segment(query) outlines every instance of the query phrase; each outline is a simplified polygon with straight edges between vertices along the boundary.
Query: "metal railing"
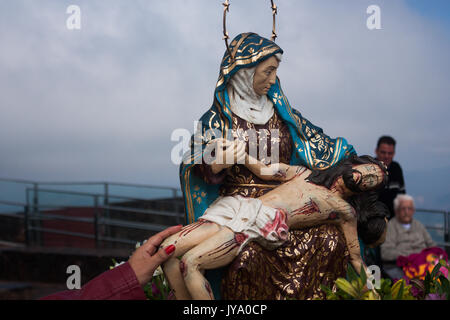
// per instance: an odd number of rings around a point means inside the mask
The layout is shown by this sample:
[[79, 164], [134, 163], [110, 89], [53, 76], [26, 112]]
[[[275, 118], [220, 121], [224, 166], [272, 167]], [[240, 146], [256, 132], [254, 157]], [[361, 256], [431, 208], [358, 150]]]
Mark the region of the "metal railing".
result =
[[[178, 224], [184, 224], [184, 214], [179, 214], [167, 212], [152, 210], [127, 208], [123, 207], [107, 206], [101, 205], [96, 201], [97, 205], [94, 206], [94, 216], [90, 217], [66, 216], [58, 214], [46, 213], [42, 213], [42, 209], [50, 209], [54, 210], [61, 209], [65, 209], [65, 207], [58, 206], [44, 205], [30, 206], [25, 203], [21, 203], [5, 201], [0, 200], [0, 204], [19, 206], [23, 208], [21, 212], [16, 210], [15, 213], [1, 213], [1, 216], [6, 216], [14, 218], [23, 219], [23, 225], [25, 237], [25, 244], [28, 246], [35, 243], [35, 237], [31, 236], [34, 231], [65, 235], [91, 239], [95, 239], [95, 246], [99, 247], [100, 241], [115, 242], [130, 244], [136, 244], [137, 241], [106, 236], [101, 235], [99, 231], [101, 225], [144, 230], [155, 232], [163, 231], [168, 225], [131, 221], [109, 218], [100, 216], [100, 212], [105, 209], [112, 210], [116, 210], [127, 213], [135, 213], [137, 212], [146, 214], [157, 215], [176, 218]], [[88, 233], [73, 232], [69, 231], [42, 227], [38, 225], [34, 225], [33, 221], [43, 222], [47, 220], [59, 220], [75, 222], [82, 222], [94, 225], [94, 234]], [[78, 207], [69, 207], [73, 209]]]
[[[169, 190], [171, 195], [167, 203], [176, 206], [175, 202], [171, 200], [177, 198], [181, 193], [179, 189], [168, 187], [122, 183], [100, 182], [38, 182], [25, 180], [7, 179], [0, 178], [0, 182], [9, 182], [30, 185], [32, 187], [25, 187], [25, 202], [0, 200], [0, 204], [22, 208], [14, 213], [1, 213], [1, 215], [23, 219], [27, 246], [31, 243], [31, 235], [34, 231], [76, 236], [95, 240], [96, 247], [102, 241], [135, 244], [136, 241], [99, 234], [100, 226], [110, 226], [145, 230], [156, 232], [165, 229], [168, 225], [138, 222], [111, 218], [108, 212], [115, 211], [133, 214], [139, 214], [168, 217], [176, 219], [177, 223], [184, 224], [184, 213], [179, 213], [176, 207], [171, 210], [165, 210], [143, 209], [124, 206], [123, 201], [131, 202], [136, 201], [147, 201], [152, 199], [135, 196], [127, 196], [111, 194], [111, 186], [122, 186], [134, 188], [142, 188], [164, 190]], [[49, 209], [53, 210], [78, 207], [67, 204], [41, 203], [40, 193], [50, 193], [48, 194], [79, 196], [91, 199], [91, 206], [94, 210], [93, 218], [66, 216], [44, 212], [42, 209]], [[51, 219], [90, 223], [94, 224], [94, 234], [89, 234], [45, 228], [34, 222], [38, 222]], [[415, 212], [430, 214], [438, 214], [443, 215], [443, 224], [438, 226], [424, 224], [428, 231], [436, 230], [443, 234], [443, 242], [438, 241], [439, 246], [450, 246], [450, 239], [449, 235], [450, 223], [449, 211], [417, 208]], [[43, 185], [48, 186], [73, 186], [92, 185], [102, 186], [102, 192], [83, 192], [42, 188]], [[122, 202], [114, 204], [113, 199], [122, 201]]]
[[[162, 190], [169, 191], [170, 197], [175, 198], [182, 196], [181, 190], [178, 188], [163, 186], [140, 184], [136, 184], [116, 182], [39, 182], [30, 180], [16, 179], [4, 178], [0, 178], [0, 182], [15, 183], [13, 184], [32, 185], [33, 190], [37, 190], [41, 189], [40, 186], [58, 186], [62, 187], [85, 186], [96, 186], [102, 188], [102, 193], [104, 197], [105, 204], [107, 204], [109, 199], [110, 191], [112, 187], [125, 187], [138, 189], [157, 190], [161, 191]], [[148, 200], [148, 197], [142, 198], [136, 197], [136, 199], [144, 199]]]
[[440, 210], [428, 209], [418, 208], [414, 211], [417, 213], [436, 214], [444, 215], [443, 216], [443, 225], [441, 226], [436, 226], [425, 224], [424, 225], [427, 230], [434, 230], [441, 231], [443, 234], [443, 238], [444, 242], [438, 242], [438, 245], [443, 246], [449, 246], [450, 248], [450, 242], [449, 231], [450, 227], [449, 222], [450, 224], [449, 214], [450, 212], [445, 210]]
[[[26, 245], [36, 244], [37, 234], [49, 233], [93, 239], [97, 248], [101, 242], [114, 242], [128, 244], [137, 244], [133, 240], [110, 236], [99, 231], [102, 226], [110, 227], [129, 228], [157, 232], [166, 229], [168, 225], [111, 218], [109, 213], [113, 211], [131, 215], [135, 214], [157, 216], [170, 218], [180, 224], [184, 223], [184, 214], [177, 207], [177, 202], [172, 201], [182, 194], [179, 189], [168, 187], [122, 183], [100, 182], [38, 182], [26, 180], [8, 179], [0, 178], [0, 182], [20, 184], [24, 186], [25, 201], [18, 201], [0, 200], [0, 205], [17, 208], [0, 214], [5, 217], [22, 219]], [[42, 221], [57, 220], [87, 223], [94, 227], [94, 233], [85, 233], [42, 227]], [[150, 193], [146, 196], [126, 196], [111, 193], [111, 187], [123, 187], [147, 189], [169, 192], [165, 200], [157, 198], [152, 198]], [[64, 200], [64, 196], [73, 196], [91, 200], [81, 206], [70, 204], [70, 201], [58, 205], [54, 200], [44, 203], [42, 194], [58, 195], [52, 199]], [[172, 210], [161, 210], [134, 208], [126, 205], [133, 202], [138, 203], [143, 201], [156, 201], [162, 203], [166, 200], [166, 207], [174, 206]], [[93, 209], [93, 217], [67, 216], [55, 213], [56, 210], [77, 209], [88, 207]], [[73, 186], [98, 186], [102, 188], [101, 192], [87, 192], [42, 188], [42, 186], [52, 186], [68, 187]]]

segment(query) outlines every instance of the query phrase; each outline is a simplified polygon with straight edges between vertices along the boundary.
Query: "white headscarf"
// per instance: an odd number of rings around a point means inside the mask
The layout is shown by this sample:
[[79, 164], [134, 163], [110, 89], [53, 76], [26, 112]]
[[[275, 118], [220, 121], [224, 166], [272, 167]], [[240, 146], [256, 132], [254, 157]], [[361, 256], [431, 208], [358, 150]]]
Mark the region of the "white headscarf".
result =
[[[233, 113], [234, 113], [241, 118], [251, 123], [262, 125], [267, 123], [268, 120], [273, 116], [274, 108], [272, 101], [266, 95], [260, 96], [254, 91], [253, 84], [253, 80], [256, 68], [256, 66], [251, 68], [243, 68], [237, 71], [231, 78], [227, 86], [228, 93], [230, 101], [230, 107]], [[281, 59], [281, 54], [277, 54], [276, 57], [280, 62]]]

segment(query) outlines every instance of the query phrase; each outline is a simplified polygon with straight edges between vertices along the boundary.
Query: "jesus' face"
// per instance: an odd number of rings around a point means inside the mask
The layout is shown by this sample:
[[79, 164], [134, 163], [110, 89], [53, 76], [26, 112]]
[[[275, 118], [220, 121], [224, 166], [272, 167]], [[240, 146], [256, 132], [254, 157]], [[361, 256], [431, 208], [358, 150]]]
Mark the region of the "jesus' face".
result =
[[357, 187], [358, 191], [362, 192], [376, 189], [378, 187], [383, 183], [384, 177], [384, 173], [382, 169], [376, 164], [371, 163], [369, 164], [360, 164], [352, 166], [353, 180], [355, 186]]

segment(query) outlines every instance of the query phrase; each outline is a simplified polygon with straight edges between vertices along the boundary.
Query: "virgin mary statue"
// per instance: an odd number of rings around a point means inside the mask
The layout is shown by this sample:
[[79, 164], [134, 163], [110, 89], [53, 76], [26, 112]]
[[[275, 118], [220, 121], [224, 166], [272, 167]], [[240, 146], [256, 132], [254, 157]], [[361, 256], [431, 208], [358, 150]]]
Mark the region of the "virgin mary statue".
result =
[[[180, 168], [180, 179], [185, 203], [186, 223], [194, 223], [217, 197], [235, 195], [256, 198], [275, 188], [281, 182], [261, 180], [243, 164], [236, 163], [226, 166], [218, 167], [204, 161], [203, 154], [206, 146], [216, 139], [236, 137], [246, 142], [246, 152], [264, 149], [265, 163], [270, 163], [272, 152], [278, 152], [278, 162], [322, 170], [332, 167], [341, 160], [357, 153], [344, 138], [330, 138], [322, 130], [303, 117], [300, 112], [292, 107], [281, 88], [280, 80], [276, 75], [276, 69], [282, 58], [283, 50], [274, 42], [253, 33], [244, 33], [237, 36], [231, 43], [222, 60], [212, 106], [200, 119], [199, 128], [192, 138], [190, 152], [186, 153]], [[227, 268], [207, 274], [216, 296], [225, 299], [308, 299], [324, 297], [319, 285], [332, 285], [337, 278], [345, 275], [348, 258], [344, 237], [335, 225], [325, 224], [320, 226], [290, 231], [288, 241], [276, 250], [267, 250], [255, 242], [249, 244]], [[267, 71], [273, 75], [273, 81], [263, 89], [258, 88], [258, 72], [267, 72], [257, 68], [272, 57], [276, 58], [277, 64]], [[259, 139], [251, 139], [245, 133], [250, 129], [259, 135]], [[274, 150], [274, 140], [279, 150]]]

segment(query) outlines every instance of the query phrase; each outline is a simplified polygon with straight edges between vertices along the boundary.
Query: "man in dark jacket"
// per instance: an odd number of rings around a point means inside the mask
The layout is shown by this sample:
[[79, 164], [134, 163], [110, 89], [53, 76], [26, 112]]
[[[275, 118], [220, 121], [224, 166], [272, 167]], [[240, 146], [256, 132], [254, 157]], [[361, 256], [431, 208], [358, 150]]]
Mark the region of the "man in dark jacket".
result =
[[406, 192], [403, 174], [401, 167], [397, 162], [393, 160], [395, 153], [395, 149], [396, 141], [392, 137], [388, 136], [383, 136], [378, 139], [377, 147], [375, 151], [377, 160], [383, 161], [388, 168], [388, 181], [385, 188], [380, 192], [379, 196], [379, 200], [386, 204], [389, 210], [390, 214], [389, 219], [395, 216], [393, 205], [393, 201], [398, 194], [403, 194]]
[[[378, 196], [379, 200], [387, 206], [389, 213], [387, 217], [390, 221], [395, 215], [394, 207], [393, 203], [398, 194], [403, 194], [406, 192], [402, 169], [398, 163], [392, 160], [394, 159], [396, 142], [391, 136], [383, 136], [378, 139], [376, 150], [375, 148], [376, 159], [384, 162], [388, 169], [388, 178], [384, 189], [380, 190]], [[369, 265], [372, 264], [382, 266], [381, 254], [380, 247], [378, 246], [374, 248], [367, 248], [365, 254], [365, 263]]]

